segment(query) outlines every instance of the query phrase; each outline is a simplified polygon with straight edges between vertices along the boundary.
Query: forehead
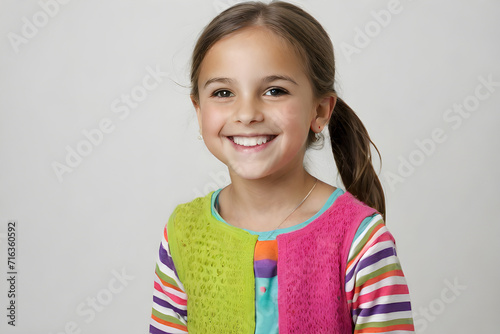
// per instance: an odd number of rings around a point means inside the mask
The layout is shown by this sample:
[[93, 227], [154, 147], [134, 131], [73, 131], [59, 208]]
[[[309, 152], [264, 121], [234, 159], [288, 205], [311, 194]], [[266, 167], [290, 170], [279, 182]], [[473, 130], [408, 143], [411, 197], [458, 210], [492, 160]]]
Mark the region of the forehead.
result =
[[255, 77], [269, 75], [271, 71], [274, 74], [283, 74], [292, 75], [296, 77], [307, 77], [302, 59], [297, 51], [289, 42], [266, 27], [258, 26], [254, 26], [241, 29], [224, 37], [213, 45], [206, 54], [202, 62], [200, 71], [199, 84], [208, 76], [215, 76], [246, 75]]

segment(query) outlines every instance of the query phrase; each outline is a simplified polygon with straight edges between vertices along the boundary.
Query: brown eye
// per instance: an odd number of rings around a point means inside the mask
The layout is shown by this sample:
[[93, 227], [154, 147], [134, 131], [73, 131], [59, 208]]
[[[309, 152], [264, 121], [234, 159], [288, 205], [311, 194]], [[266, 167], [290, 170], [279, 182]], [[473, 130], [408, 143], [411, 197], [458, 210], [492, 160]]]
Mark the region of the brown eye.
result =
[[213, 96], [221, 98], [225, 98], [232, 97], [233, 95], [230, 91], [226, 90], [219, 90], [215, 92], [214, 91]]

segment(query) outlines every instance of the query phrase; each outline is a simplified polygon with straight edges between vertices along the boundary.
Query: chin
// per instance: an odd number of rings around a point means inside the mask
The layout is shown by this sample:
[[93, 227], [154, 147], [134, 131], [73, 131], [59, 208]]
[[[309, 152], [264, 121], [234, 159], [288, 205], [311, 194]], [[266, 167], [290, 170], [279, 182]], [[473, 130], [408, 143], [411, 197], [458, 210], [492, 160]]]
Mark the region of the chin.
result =
[[256, 167], [252, 167], [248, 165], [246, 166], [237, 166], [234, 168], [230, 168], [231, 172], [231, 174], [239, 178], [247, 180], [256, 180], [261, 179], [269, 175], [270, 175], [269, 171], [260, 169]]
[[246, 173], [244, 172], [234, 172], [233, 176], [234, 175], [239, 178], [247, 180], [259, 180], [269, 175], [267, 174], [251, 172]]

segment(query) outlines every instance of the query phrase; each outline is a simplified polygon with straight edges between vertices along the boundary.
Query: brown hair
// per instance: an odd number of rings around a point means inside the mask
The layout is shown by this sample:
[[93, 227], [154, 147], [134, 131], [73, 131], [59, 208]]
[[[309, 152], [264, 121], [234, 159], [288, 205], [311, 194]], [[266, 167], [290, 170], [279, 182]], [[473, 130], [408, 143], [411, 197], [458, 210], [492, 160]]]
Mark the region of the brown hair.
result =
[[[333, 48], [331, 41], [327, 33], [317, 20], [300, 8], [294, 5], [279, 1], [274, 1], [269, 4], [258, 2], [247, 2], [238, 4], [224, 11], [217, 16], [205, 27], [196, 44], [193, 53], [191, 71], [191, 94], [195, 100], [199, 99], [198, 80], [202, 62], [207, 52], [217, 41], [237, 30], [252, 26], [262, 26], [269, 29], [292, 45], [304, 61], [306, 71], [312, 84], [315, 97], [322, 97], [332, 93], [336, 95], [334, 87], [335, 75], [335, 66]], [[371, 155], [370, 144], [372, 144], [380, 157], [380, 153], [371, 140], [365, 127], [352, 109], [342, 99], [338, 98], [328, 125], [334, 158], [342, 180], [346, 190], [368, 205], [376, 209], [385, 217], [385, 201], [382, 187], [371, 162]], [[315, 142], [315, 133], [310, 130], [309, 143]]]

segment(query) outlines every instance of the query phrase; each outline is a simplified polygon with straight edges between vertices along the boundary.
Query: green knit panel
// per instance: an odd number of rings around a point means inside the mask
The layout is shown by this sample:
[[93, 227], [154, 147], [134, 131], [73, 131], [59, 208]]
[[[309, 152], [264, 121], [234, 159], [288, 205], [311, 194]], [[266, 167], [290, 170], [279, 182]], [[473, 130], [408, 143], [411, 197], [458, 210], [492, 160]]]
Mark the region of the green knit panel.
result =
[[211, 214], [211, 193], [205, 197], [198, 198], [191, 202], [177, 207], [169, 220], [167, 227], [169, 245], [177, 272], [187, 294], [188, 330], [190, 334], [203, 333], [255, 333], [255, 286], [253, 265], [255, 244], [257, 240], [257, 236], [218, 221]]

